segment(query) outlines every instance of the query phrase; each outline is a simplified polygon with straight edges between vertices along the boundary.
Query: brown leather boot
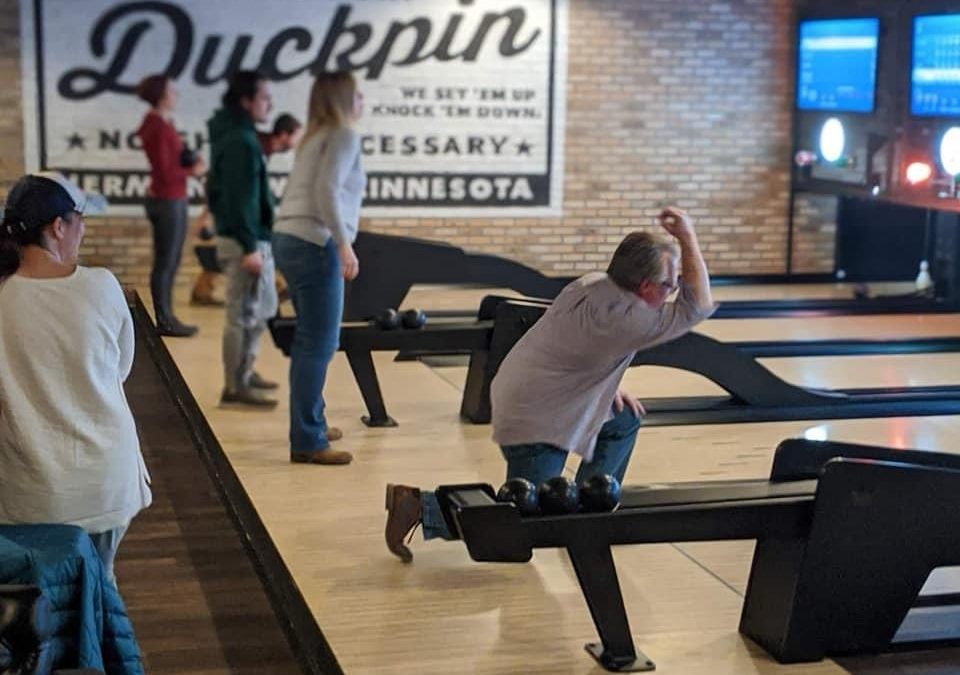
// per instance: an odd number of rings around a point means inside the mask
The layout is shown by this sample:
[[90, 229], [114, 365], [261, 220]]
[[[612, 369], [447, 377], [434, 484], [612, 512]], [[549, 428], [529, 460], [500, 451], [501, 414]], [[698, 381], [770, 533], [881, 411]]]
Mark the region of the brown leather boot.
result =
[[214, 291], [216, 283], [217, 274], [206, 271], [202, 271], [196, 281], [191, 293], [191, 304], [199, 306], [224, 306], [224, 301], [214, 297]]
[[312, 452], [295, 452], [291, 453], [290, 461], [293, 463], [299, 463], [329, 465], [345, 465], [350, 463], [353, 457], [352, 454], [346, 451], [335, 450], [329, 448]]
[[343, 439], [343, 434], [342, 430], [336, 427], [328, 427], [326, 434], [327, 441], [335, 441]]
[[421, 522], [421, 513], [420, 490], [416, 487], [388, 484], [386, 488], [386, 509], [388, 513], [385, 530], [385, 538], [388, 549], [405, 563], [412, 562], [413, 554], [406, 545], [404, 540], [411, 531]]

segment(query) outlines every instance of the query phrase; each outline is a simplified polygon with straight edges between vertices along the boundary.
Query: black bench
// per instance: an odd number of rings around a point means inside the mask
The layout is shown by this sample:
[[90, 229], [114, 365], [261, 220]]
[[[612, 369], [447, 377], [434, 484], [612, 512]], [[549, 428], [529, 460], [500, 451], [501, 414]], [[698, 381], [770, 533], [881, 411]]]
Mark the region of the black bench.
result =
[[[429, 322], [422, 328], [414, 330], [384, 330], [367, 323], [347, 323], [342, 326], [338, 347], [345, 353], [369, 413], [361, 420], [370, 427], [396, 427], [396, 422], [387, 412], [372, 356], [373, 351], [392, 351], [426, 353], [449, 353], [453, 352], [486, 353], [489, 347], [495, 309], [505, 298], [498, 296], [487, 296], [482, 303], [474, 320]], [[267, 323], [275, 344], [286, 356], [290, 356], [297, 324], [297, 318], [276, 316]]]
[[939, 604], [958, 604], [958, 595], [917, 596], [934, 568], [960, 564], [960, 456], [828, 442], [787, 440], [777, 448], [769, 481], [731, 481], [624, 488], [621, 506], [614, 512], [521, 518], [513, 504], [496, 502], [490, 485], [455, 485], [438, 488], [438, 496], [451, 531], [459, 534], [473, 559], [482, 562], [526, 562], [536, 548], [566, 548], [601, 641], [586, 648], [610, 671], [651, 670], [654, 664], [634, 647], [611, 551], [611, 546], [648, 543], [757, 539], [739, 630], [783, 663], [816, 661], [828, 656], [881, 652], [894, 643], [945, 639], [943, 625], [924, 625], [929, 614], [914, 610]]
[[[797, 420], [957, 414], [960, 410], [960, 386], [841, 389], [818, 389], [801, 387], [786, 382], [758, 362], [757, 358], [829, 355], [908, 354], [960, 351], [960, 337], [893, 340], [826, 340], [726, 343], [698, 333], [690, 333], [672, 341], [637, 353], [631, 366], [653, 365], [681, 369], [702, 375], [728, 392], [727, 396], [656, 398], [643, 400], [648, 413], [643, 423], [647, 426]], [[464, 419], [477, 424], [489, 423], [491, 418], [490, 383], [510, 350], [546, 311], [549, 305], [541, 301], [505, 299], [494, 307], [494, 326], [487, 351], [472, 353], [460, 413]]]
[[[344, 315], [346, 321], [367, 320], [386, 308], [399, 308], [413, 285], [424, 284], [467, 285], [510, 289], [516, 293], [530, 297], [553, 298], [575, 277], [549, 277], [528, 266], [501, 256], [471, 252], [443, 242], [364, 231], [358, 234], [354, 247], [364, 269], [377, 272], [363, 274], [347, 285]], [[835, 298], [728, 301], [720, 306], [715, 318], [750, 318], [790, 316], [914, 313], [957, 312], [957, 302], [911, 294], [906, 296], [869, 298]], [[711, 281], [715, 286], [736, 283], [791, 283], [805, 275], [757, 275], [753, 276], [715, 277]], [[816, 277], [821, 282], [830, 278]]]
[[[889, 354], [909, 354], [960, 351], [960, 337], [889, 340], [833, 340], [721, 342], [699, 334], [692, 334], [637, 355], [632, 365], [660, 365], [698, 372], [731, 393], [729, 397], [692, 397], [644, 400], [650, 413], [644, 420], [647, 426], [732, 422], [751, 422], [796, 419], [824, 419], [900, 415], [938, 415], [960, 413], [960, 387], [914, 387], [906, 389], [854, 389], [833, 391], [806, 389], [786, 383], [755, 360], [766, 357]], [[396, 426], [396, 421], [388, 414], [372, 357], [372, 351], [395, 351], [417, 355], [467, 353], [471, 355], [460, 409], [462, 419], [477, 424], [490, 423], [490, 382], [510, 349], [550, 306], [548, 300], [486, 296], [473, 320], [431, 322], [419, 330], [383, 330], [367, 323], [347, 323], [342, 327], [339, 348], [345, 352], [368, 411], [362, 421], [373, 427]], [[277, 316], [268, 323], [273, 341], [289, 357], [297, 323], [296, 318]]]
[[355, 252], [365, 269], [376, 271], [361, 275], [347, 285], [344, 312], [345, 321], [367, 321], [385, 308], [400, 308], [412, 285], [417, 284], [466, 284], [510, 289], [524, 296], [553, 298], [574, 277], [549, 277], [523, 264], [499, 256], [470, 253], [461, 248], [440, 242], [363, 231], [359, 233], [354, 244]]

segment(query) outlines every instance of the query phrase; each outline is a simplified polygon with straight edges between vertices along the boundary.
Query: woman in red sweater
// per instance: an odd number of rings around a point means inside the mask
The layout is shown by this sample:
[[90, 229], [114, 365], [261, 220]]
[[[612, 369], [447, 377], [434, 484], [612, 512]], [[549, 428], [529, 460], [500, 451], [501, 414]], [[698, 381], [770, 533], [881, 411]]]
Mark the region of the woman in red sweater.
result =
[[145, 116], [138, 133], [151, 166], [151, 180], [145, 205], [147, 214], [152, 226], [154, 243], [154, 260], [151, 276], [151, 290], [158, 330], [162, 335], [178, 337], [193, 336], [196, 332], [196, 327], [183, 324], [173, 315], [172, 290], [187, 231], [187, 177], [203, 175], [206, 168], [204, 161], [185, 147], [170, 117], [176, 104], [177, 93], [172, 81], [164, 75], [153, 75], [144, 79], [137, 87], [137, 95], [152, 107]]

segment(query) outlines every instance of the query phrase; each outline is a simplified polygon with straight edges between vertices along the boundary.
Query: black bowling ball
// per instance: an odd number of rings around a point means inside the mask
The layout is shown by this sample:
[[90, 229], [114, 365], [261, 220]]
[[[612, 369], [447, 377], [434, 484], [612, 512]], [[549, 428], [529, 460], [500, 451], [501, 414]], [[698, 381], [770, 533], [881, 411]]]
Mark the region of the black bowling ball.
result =
[[378, 313], [374, 318], [374, 322], [376, 326], [383, 330], [392, 330], [398, 328], [400, 324], [400, 318], [395, 309], [385, 309]]
[[427, 318], [424, 312], [419, 309], [408, 309], [402, 313], [401, 320], [403, 327], [409, 329], [418, 329], [423, 327], [427, 323]]
[[575, 513], [579, 507], [579, 497], [576, 483], [565, 476], [558, 476], [549, 479], [542, 483], [538, 491], [538, 498], [541, 511], [546, 515], [557, 515]]
[[616, 478], [607, 474], [600, 474], [589, 477], [580, 487], [579, 495], [582, 509], [589, 512], [611, 512], [618, 506], [621, 496], [621, 487]]
[[537, 487], [529, 480], [522, 478], [514, 478], [505, 482], [500, 488], [496, 497], [497, 501], [514, 504], [522, 516], [530, 516], [537, 515], [539, 511]]

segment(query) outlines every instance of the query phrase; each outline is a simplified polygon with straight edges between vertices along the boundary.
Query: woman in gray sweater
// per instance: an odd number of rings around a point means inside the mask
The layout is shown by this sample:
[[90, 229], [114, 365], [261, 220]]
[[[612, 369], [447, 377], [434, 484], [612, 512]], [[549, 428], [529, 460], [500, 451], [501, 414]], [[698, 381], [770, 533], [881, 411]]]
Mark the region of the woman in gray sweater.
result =
[[328, 366], [337, 350], [344, 295], [344, 280], [354, 280], [360, 269], [352, 245], [357, 233], [360, 207], [366, 179], [361, 163], [360, 138], [351, 126], [362, 114], [362, 98], [351, 73], [337, 72], [318, 75], [311, 89], [306, 132], [300, 145], [274, 225], [273, 249], [277, 265], [287, 282], [298, 320], [297, 330], [291, 352], [290, 375], [290, 439], [291, 461], [299, 463], [346, 464], [352, 460], [351, 453], [331, 449], [329, 443], [342, 437], [340, 430], [327, 425], [322, 392]]

